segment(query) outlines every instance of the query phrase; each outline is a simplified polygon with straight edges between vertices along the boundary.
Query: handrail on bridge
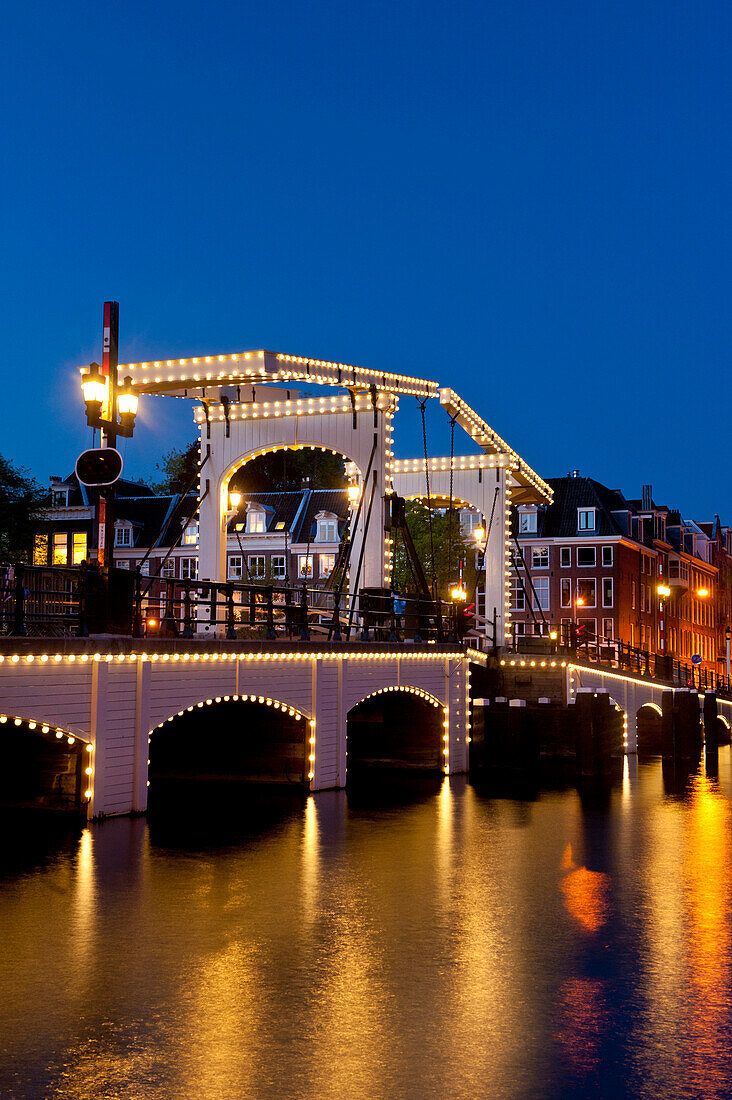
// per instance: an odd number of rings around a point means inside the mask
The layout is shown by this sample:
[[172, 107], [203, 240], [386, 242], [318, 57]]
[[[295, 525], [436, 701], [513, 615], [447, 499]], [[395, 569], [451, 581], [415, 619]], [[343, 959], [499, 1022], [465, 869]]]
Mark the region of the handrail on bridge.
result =
[[586, 629], [583, 624], [563, 623], [560, 637], [546, 635], [526, 636], [514, 635], [512, 648], [515, 652], [544, 651], [565, 655], [610, 669], [650, 679], [656, 679], [672, 686], [685, 687], [701, 691], [710, 690], [732, 699], [732, 685], [728, 679], [705, 667], [692, 665], [670, 655], [646, 651], [621, 640], [599, 635]]

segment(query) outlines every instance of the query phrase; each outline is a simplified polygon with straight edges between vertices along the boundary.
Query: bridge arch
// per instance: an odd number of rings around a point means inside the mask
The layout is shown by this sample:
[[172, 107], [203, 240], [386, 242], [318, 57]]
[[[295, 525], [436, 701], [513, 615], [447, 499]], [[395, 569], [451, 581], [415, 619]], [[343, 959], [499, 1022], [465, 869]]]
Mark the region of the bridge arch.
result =
[[0, 779], [0, 805], [19, 805], [85, 813], [93, 797], [94, 779], [93, 745], [75, 732], [60, 728], [52, 723], [14, 714], [2, 713], [0, 717], [0, 744], [4, 754], [3, 767]]
[[347, 780], [353, 782], [363, 778], [368, 771], [406, 769], [412, 771], [443, 772], [449, 771], [449, 707], [433, 693], [414, 685], [400, 684], [385, 686], [374, 690], [352, 704], [348, 711], [346, 743], [347, 761]]
[[662, 721], [662, 710], [658, 703], [651, 700], [646, 700], [641, 704], [636, 713], [637, 752], [641, 754], [645, 753], [655, 755], [661, 754], [663, 749], [661, 719]]
[[[391, 394], [336, 396], [331, 398], [261, 401], [259, 392], [256, 401], [227, 406], [227, 412], [209, 404], [205, 414], [197, 413], [196, 419], [201, 430], [201, 453], [207, 455], [207, 461], [201, 472], [203, 497], [200, 509], [199, 536], [199, 574], [203, 579], [225, 580], [228, 492], [229, 482], [234, 473], [249, 461], [263, 454], [295, 449], [325, 450], [339, 455], [365, 476], [369, 469], [368, 483], [373, 486], [372, 515], [367, 524], [367, 507], [361, 510], [353, 534], [353, 552], [360, 559], [360, 546], [366, 542], [359, 587], [382, 587], [389, 574], [390, 558], [384, 537], [385, 493], [391, 479], [392, 419], [397, 400]], [[206, 481], [212, 490], [205, 495]]]
[[[316, 721], [298, 707], [267, 694], [236, 694], [213, 696], [191, 704], [162, 720], [148, 734], [150, 779], [192, 779], [199, 774], [210, 780], [234, 779], [261, 782], [309, 785], [314, 778], [316, 757]], [[217, 721], [215, 737], [211, 737], [211, 723]]]

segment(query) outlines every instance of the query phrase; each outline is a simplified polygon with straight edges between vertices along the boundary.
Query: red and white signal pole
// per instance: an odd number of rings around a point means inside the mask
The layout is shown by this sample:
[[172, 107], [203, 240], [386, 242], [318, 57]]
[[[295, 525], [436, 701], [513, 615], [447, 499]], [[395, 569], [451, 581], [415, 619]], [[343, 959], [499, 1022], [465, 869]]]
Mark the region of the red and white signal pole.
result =
[[[102, 412], [103, 419], [108, 423], [102, 428], [101, 439], [101, 446], [116, 448], [117, 434], [115, 430], [117, 402], [118, 370], [119, 306], [116, 301], [104, 302], [103, 324], [102, 376], [107, 379], [107, 400]], [[113, 562], [114, 512], [115, 487], [111, 485], [101, 491], [98, 503], [98, 544], [97, 557], [100, 566], [111, 567]]]

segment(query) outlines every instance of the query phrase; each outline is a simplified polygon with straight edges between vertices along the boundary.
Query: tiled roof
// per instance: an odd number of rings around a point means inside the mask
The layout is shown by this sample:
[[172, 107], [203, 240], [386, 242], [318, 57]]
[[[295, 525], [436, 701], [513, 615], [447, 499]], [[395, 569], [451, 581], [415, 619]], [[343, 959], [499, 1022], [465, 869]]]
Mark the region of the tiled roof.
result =
[[149, 547], [162, 535], [160, 545], [167, 547], [175, 545], [184, 529], [196, 511], [197, 497], [196, 493], [190, 493], [176, 513], [176, 509], [181, 499], [180, 494], [161, 496], [124, 497], [116, 502], [115, 519], [129, 521], [135, 525], [134, 543], [136, 547]]
[[237, 511], [229, 523], [229, 531], [235, 531], [236, 524], [245, 523], [248, 504], [259, 504], [265, 511], [267, 533], [276, 532], [278, 523], [284, 522], [293, 542], [308, 542], [308, 528], [311, 540], [316, 532], [315, 516], [322, 511], [333, 513], [339, 517], [339, 534], [348, 516], [348, 499], [346, 490], [311, 490], [305, 489], [283, 493], [248, 493], [244, 495]]
[[586, 534], [596, 536], [605, 536], [626, 534], [612, 511], [627, 512], [630, 508], [621, 491], [609, 489], [593, 479], [581, 477], [562, 477], [548, 480], [554, 494], [553, 502], [543, 513], [539, 511], [539, 537], [571, 537], [577, 535], [577, 509], [582, 508], [597, 508], [596, 529]]
[[317, 530], [317, 523], [315, 518], [318, 513], [323, 512], [335, 514], [339, 518], [338, 531], [340, 537], [348, 515], [348, 498], [346, 488], [337, 490], [312, 490], [310, 497], [293, 533], [293, 542], [306, 542], [314, 540]]

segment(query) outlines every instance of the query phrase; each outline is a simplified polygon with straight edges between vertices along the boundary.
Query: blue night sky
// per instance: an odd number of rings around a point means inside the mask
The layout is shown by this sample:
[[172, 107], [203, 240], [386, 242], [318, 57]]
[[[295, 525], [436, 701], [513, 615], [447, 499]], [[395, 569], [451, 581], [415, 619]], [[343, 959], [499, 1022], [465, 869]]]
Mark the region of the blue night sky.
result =
[[[0, 453], [42, 479], [71, 471], [76, 454], [90, 442], [74, 368], [101, 356], [101, 309], [105, 297], [120, 301], [122, 362], [262, 347], [432, 377], [458, 390], [544, 476], [563, 475], [571, 466], [635, 497], [651, 481], [656, 499], [703, 520], [716, 511], [732, 524], [732, 494], [728, 474], [730, 227], [730, 58], [732, 5], [678, 0], [411, 3], [160, 3], [86, 4], [71, 2], [5, 6], [0, 90], [3, 130], [2, 378], [9, 418], [0, 437]], [[128, 475], [151, 476], [160, 453], [193, 437], [190, 405], [157, 399], [147, 401], [126, 454]], [[397, 455], [421, 453], [417, 407], [408, 399], [398, 420]], [[448, 447], [445, 413], [436, 406], [429, 421], [432, 454]]]

